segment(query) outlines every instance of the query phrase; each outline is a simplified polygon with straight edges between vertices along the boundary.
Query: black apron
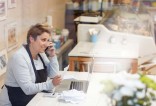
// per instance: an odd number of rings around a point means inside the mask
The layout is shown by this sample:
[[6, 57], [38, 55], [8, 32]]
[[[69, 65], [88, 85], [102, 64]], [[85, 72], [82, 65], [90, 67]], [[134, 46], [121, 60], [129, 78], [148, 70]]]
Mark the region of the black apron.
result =
[[[30, 95], [26, 95], [20, 87], [13, 87], [6, 85], [5, 85], [8, 91], [9, 99], [12, 105], [13, 106], [26, 106], [29, 102], [36, 94]], [[35, 83], [39, 83], [44, 82], [47, 80], [47, 74], [46, 67], [42, 58], [39, 53], [38, 55], [40, 58], [43, 64], [44, 68], [45, 69], [37, 70], [36, 70], [33, 60], [32, 56], [30, 52], [29, 45], [26, 45], [25, 47], [28, 53], [31, 60], [31, 61], [34, 71], [36, 78], [36, 79]]]

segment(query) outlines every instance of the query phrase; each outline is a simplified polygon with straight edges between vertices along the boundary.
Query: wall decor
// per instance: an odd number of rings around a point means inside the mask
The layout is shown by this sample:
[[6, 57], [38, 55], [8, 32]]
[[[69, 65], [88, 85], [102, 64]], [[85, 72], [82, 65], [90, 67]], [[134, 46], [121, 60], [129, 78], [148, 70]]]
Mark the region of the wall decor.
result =
[[16, 7], [16, 0], [8, 0], [8, 8], [12, 8]]
[[0, 34], [0, 51], [6, 48], [5, 39], [5, 34], [4, 27], [0, 26], [0, 31], [1, 29]]
[[6, 19], [7, 13], [7, 7], [6, 2], [7, 4], [6, 0], [0, 0], [0, 21]]
[[2, 49], [4, 50], [0, 51], [0, 76], [4, 74], [6, 71], [7, 62], [8, 60], [7, 53], [6, 49]]
[[17, 47], [18, 42], [17, 29], [17, 23], [16, 22], [12, 22], [12, 23], [7, 24], [5, 30], [5, 34], [7, 35], [5, 35], [7, 43], [7, 50], [10, 51], [13, 49]]

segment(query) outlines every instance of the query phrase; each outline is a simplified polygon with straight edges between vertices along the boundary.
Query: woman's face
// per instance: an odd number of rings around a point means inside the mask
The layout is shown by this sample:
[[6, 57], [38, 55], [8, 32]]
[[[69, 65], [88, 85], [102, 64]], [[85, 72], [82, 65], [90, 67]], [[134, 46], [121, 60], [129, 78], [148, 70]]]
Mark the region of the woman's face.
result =
[[45, 50], [49, 45], [49, 40], [50, 36], [49, 33], [44, 32], [44, 33], [39, 36], [38, 35], [36, 40], [33, 39], [31, 42], [31, 46], [32, 44], [33, 50], [34, 50], [38, 53], [41, 53], [45, 51]]

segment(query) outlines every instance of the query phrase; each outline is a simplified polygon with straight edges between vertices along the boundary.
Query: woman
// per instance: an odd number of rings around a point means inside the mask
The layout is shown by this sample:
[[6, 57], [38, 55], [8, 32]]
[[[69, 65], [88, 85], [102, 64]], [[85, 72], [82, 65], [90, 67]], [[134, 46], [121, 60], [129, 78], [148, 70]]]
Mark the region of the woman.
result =
[[[59, 69], [57, 58], [55, 54], [55, 50], [50, 46], [54, 45], [50, 42], [49, 43], [50, 35], [50, 31], [45, 28], [41, 25], [37, 24], [33, 26], [32, 26], [28, 32], [27, 37], [27, 45], [23, 45], [12, 57], [8, 62], [6, 75], [5, 84], [1, 92], [0, 97], [0, 106], [24, 106], [39, 92], [52, 90], [53, 88], [61, 83], [61, 77], [58, 73]], [[45, 53], [45, 49], [50, 58], [48, 59]], [[49, 48], [46, 50], [47, 46]], [[49, 79], [46, 78], [49, 77]]]

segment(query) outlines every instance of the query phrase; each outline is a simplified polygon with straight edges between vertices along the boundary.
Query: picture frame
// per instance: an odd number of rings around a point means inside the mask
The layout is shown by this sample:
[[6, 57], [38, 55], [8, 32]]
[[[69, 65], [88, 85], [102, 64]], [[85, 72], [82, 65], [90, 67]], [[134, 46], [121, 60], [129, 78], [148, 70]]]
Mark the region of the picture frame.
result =
[[16, 0], [8, 0], [8, 7], [9, 9], [14, 8], [15, 8], [17, 3], [16, 4]]
[[4, 50], [0, 51], [0, 76], [4, 74], [6, 72], [7, 62], [8, 62], [7, 51], [6, 49], [2, 49]]
[[5, 28], [5, 34], [7, 46], [7, 50], [8, 52], [17, 47], [18, 43], [17, 29], [17, 23], [16, 22], [12, 22], [12, 23], [7, 24]]
[[0, 51], [6, 48], [6, 46], [5, 41], [6, 43], [5, 38], [5, 34], [4, 27], [0, 27], [1, 31], [0, 32]]
[[7, 16], [7, 4], [6, 0], [0, 0], [0, 21], [5, 20]]

